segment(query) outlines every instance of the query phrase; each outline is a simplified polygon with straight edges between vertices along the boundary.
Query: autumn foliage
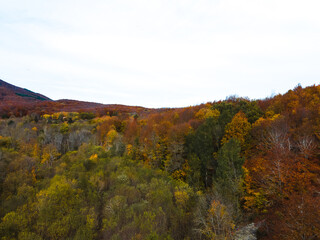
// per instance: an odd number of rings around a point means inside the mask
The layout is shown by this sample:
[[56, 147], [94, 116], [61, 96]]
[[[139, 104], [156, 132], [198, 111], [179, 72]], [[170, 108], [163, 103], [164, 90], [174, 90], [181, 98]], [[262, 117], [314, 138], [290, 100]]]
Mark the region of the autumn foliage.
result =
[[245, 227], [253, 223], [257, 231], [254, 235], [259, 239], [320, 239], [320, 233], [320, 94], [320, 86], [298, 87], [285, 94], [262, 100], [253, 101], [244, 98], [230, 97], [224, 101], [214, 102], [186, 108], [166, 109], [151, 109], [114, 105], [103, 105], [66, 100], [41, 102], [34, 104], [0, 104], [3, 118], [0, 122], [0, 218], [0, 235], [2, 239], [237, 239]]

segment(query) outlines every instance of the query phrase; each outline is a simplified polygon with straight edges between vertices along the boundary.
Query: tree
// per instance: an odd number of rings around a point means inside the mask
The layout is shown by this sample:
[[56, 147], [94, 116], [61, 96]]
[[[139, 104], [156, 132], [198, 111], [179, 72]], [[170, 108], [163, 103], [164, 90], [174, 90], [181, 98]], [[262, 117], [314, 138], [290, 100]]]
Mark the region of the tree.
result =
[[196, 213], [195, 222], [195, 227], [196, 225], [195, 231], [200, 235], [199, 238], [205, 237], [205, 239], [218, 239], [216, 240], [232, 239], [233, 231], [235, 227], [232, 217], [229, 213], [227, 207], [217, 200], [212, 200], [208, 208], [205, 198], [202, 196], [200, 199]]
[[280, 209], [280, 218], [281, 223], [278, 228], [280, 231], [279, 238], [284, 239], [301, 240], [299, 239], [307, 240], [320, 239], [320, 224], [319, 220], [320, 214], [320, 199], [318, 196], [314, 197], [304, 193], [297, 193], [292, 195], [291, 194], [290, 199], [285, 201], [282, 209]]
[[241, 184], [243, 180], [243, 170], [244, 158], [240, 156], [241, 149], [239, 141], [233, 138], [224, 144], [218, 153], [217, 161], [217, 165], [215, 178], [215, 182], [214, 186], [217, 193], [226, 204], [232, 206], [232, 211], [234, 215], [238, 217], [240, 214], [240, 202], [242, 195], [242, 189]]
[[80, 234], [79, 232], [86, 228], [88, 240], [93, 238], [93, 228], [96, 226], [91, 224], [90, 219], [96, 217], [84, 206], [84, 198], [81, 190], [75, 187], [75, 181], [69, 180], [62, 176], [56, 176], [51, 180], [51, 184], [49, 188], [41, 191], [37, 194], [38, 215], [37, 226], [37, 232], [47, 239], [62, 239], [72, 237]]
[[240, 156], [241, 148], [240, 143], [237, 139], [233, 138], [232, 138], [222, 146], [218, 153], [217, 163], [216, 176], [217, 180], [221, 182], [226, 181], [238, 181], [243, 175], [243, 171], [242, 167], [244, 163], [244, 158]]
[[231, 122], [225, 126], [225, 134], [222, 140], [222, 144], [226, 143], [228, 141], [232, 138], [236, 139], [240, 142], [243, 147], [247, 144], [246, 140], [248, 140], [246, 138], [251, 128], [251, 124], [248, 121], [244, 113], [242, 112], [238, 112], [233, 118]]
[[[189, 153], [189, 160], [191, 168], [199, 164], [192, 162], [198, 158], [200, 163], [200, 169], [201, 179], [203, 183], [204, 187], [211, 186], [211, 182], [212, 178], [213, 170], [216, 166], [216, 162], [213, 157], [214, 153], [218, 151], [220, 144], [222, 133], [221, 127], [216, 120], [212, 118], [208, 118], [195, 132], [191, 133], [187, 136], [186, 142], [187, 150]], [[196, 169], [193, 170], [197, 171]]]
[[202, 108], [196, 113], [195, 117], [198, 119], [203, 120], [210, 118], [214, 118], [217, 119], [219, 117], [220, 113], [217, 109], [206, 108]]

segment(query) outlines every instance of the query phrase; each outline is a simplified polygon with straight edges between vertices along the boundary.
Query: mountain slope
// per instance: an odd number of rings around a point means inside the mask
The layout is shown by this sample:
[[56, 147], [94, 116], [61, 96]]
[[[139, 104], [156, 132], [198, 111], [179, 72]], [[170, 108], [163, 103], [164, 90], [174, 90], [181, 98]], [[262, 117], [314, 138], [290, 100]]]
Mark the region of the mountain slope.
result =
[[27, 89], [21, 88], [8, 83], [0, 79], [0, 99], [2, 104], [3, 104], [7, 102], [18, 102], [25, 101], [30, 102], [47, 101], [51, 101], [51, 99], [45, 96], [31, 91]]
[[38, 93], [33, 92], [27, 89], [21, 88], [8, 83], [0, 79], [0, 118], [7, 118], [11, 116], [21, 117], [33, 113], [39, 114], [41, 115], [45, 113], [64, 112], [91, 112], [99, 115], [112, 114], [116, 114], [120, 112], [135, 113], [150, 112], [154, 112], [163, 111], [160, 109], [149, 109], [141, 107], [134, 106], [130, 106], [115, 104], [105, 104], [73, 100], [66, 99], [58, 100], [54, 101], [47, 97]]

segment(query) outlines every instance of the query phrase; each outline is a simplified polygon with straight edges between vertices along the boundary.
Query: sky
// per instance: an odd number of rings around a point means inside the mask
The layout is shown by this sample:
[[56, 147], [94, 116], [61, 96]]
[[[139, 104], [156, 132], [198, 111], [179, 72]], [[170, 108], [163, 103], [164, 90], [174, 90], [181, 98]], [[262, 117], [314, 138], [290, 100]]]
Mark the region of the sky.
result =
[[320, 0], [314, 0], [152, 0], [15, 0], [0, 0], [0, 79], [45, 95], [53, 99], [72, 99], [111, 104], [137, 105], [147, 107], [184, 107], [223, 99], [231, 95], [260, 99], [288, 91], [299, 84], [304, 87], [320, 83]]

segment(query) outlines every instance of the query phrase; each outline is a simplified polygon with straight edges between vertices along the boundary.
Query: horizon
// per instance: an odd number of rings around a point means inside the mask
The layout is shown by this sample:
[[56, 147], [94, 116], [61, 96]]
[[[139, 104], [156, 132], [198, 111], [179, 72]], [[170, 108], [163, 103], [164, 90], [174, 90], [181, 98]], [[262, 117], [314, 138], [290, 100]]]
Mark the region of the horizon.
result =
[[208, 1], [138, 1], [106, 2], [99, 0], [93, 1], [83, 0], [74, 4], [72, 0], [51, 2], [36, 0], [27, 3], [20, 1], [2, 2], [0, 12], [0, 78], [9, 83], [44, 95], [55, 100], [64, 99], [152, 108], [171, 108], [192, 106], [208, 102], [223, 100], [232, 95], [254, 99], [262, 99], [286, 92], [299, 84], [303, 87], [319, 84], [320, 47], [318, 43], [320, 39], [320, 16], [317, 11], [320, 6], [320, 2], [313, 0], [302, 2], [284, 0], [280, 1], [272, 0], [263, 3], [251, 0], [241, 2], [234, 0]]

